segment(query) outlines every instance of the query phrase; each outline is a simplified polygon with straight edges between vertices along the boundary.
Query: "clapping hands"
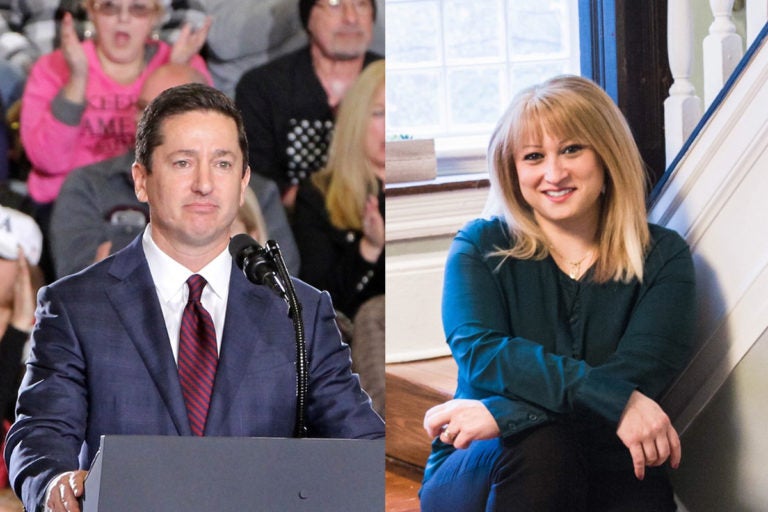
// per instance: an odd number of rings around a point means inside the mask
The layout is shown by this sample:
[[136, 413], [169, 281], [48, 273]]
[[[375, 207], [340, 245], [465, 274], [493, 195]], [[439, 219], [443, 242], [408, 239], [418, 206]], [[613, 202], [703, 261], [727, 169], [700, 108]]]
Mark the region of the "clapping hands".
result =
[[360, 250], [363, 258], [372, 263], [377, 260], [383, 249], [385, 241], [384, 222], [383, 218], [379, 210], [379, 202], [376, 196], [371, 195], [367, 199], [363, 215], [363, 237], [360, 244]]
[[200, 52], [207, 38], [210, 27], [212, 23], [212, 17], [207, 16], [202, 24], [194, 27], [189, 23], [185, 23], [172, 47], [170, 58], [171, 63], [185, 64], [189, 63], [192, 58]]

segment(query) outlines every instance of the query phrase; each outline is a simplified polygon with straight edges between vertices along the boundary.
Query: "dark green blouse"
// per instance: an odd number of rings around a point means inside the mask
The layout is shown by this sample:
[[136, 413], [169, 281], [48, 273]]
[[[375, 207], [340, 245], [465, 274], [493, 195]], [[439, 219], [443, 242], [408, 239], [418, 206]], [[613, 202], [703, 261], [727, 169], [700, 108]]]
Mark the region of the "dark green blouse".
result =
[[[631, 458], [614, 433], [629, 395], [636, 389], [657, 400], [688, 361], [691, 348], [695, 311], [694, 269], [688, 246], [676, 232], [649, 224], [652, 242], [645, 261], [643, 282], [597, 284], [591, 281], [591, 269], [578, 281], [562, 272], [551, 257], [541, 260], [522, 260], [489, 255], [497, 249], [511, 247], [511, 239], [504, 219], [470, 221], [457, 235], [448, 254], [443, 295], [443, 324], [450, 348], [459, 368], [457, 398], [481, 399], [496, 419], [503, 438], [547, 422], [558, 421], [570, 423], [590, 444], [596, 463], [609, 468], [618, 456], [631, 471]], [[425, 474], [425, 481], [453, 448], [436, 440]]]

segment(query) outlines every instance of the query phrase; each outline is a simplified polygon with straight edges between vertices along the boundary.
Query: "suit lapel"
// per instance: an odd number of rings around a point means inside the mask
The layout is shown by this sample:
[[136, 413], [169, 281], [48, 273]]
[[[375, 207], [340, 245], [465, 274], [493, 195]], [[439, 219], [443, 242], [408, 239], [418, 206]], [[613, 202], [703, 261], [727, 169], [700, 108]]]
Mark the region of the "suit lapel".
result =
[[[245, 279], [241, 271], [233, 265], [230, 280], [229, 294], [220, 356], [206, 428], [206, 435], [229, 435], [227, 428], [227, 414], [243, 382], [243, 378], [257, 351], [263, 352], [267, 345], [274, 341], [269, 339], [267, 326], [274, 321], [271, 317], [281, 313], [270, 296], [270, 292], [263, 286], [256, 286]], [[247, 392], [256, 394], [260, 391], [251, 389]]]
[[137, 237], [125, 250], [117, 254], [109, 272], [120, 280], [117, 284], [111, 286], [106, 293], [118, 314], [128, 335], [136, 347], [167, 408], [179, 434], [184, 435], [191, 434], [177, 370], [157, 295], [141, 244], [141, 237]]

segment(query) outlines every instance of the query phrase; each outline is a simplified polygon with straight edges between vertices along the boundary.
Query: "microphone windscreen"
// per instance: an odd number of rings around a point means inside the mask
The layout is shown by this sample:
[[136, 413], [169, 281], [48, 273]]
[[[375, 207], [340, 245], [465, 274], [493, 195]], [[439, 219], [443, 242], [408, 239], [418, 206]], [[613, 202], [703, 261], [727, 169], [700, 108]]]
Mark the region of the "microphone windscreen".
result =
[[231, 256], [237, 259], [239, 254], [245, 249], [249, 247], [259, 247], [259, 245], [253, 238], [246, 234], [242, 233], [234, 236], [231, 240], [228, 247], [230, 252]]

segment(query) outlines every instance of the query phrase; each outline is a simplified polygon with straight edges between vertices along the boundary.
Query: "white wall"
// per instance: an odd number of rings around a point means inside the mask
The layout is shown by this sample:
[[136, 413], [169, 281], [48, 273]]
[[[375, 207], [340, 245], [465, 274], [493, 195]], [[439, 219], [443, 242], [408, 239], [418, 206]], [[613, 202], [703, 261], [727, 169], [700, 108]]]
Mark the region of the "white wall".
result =
[[481, 215], [487, 194], [486, 188], [426, 194], [390, 197], [386, 200], [387, 217], [386, 222], [387, 243], [386, 256], [386, 359], [388, 363], [430, 358], [450, 354], [442, 329], [440, 309], [443, 273], [446, 254], [454, 235], [464, 223]]
[[691, 512], [731, 510], [738, 511], [766, 510], [768, 481], [765, 470], [765, 458], [768, 453], [768, 413], [765, 406], [768, 395], [768, 375], [765, 370], [768, 359], [768, 238], [764, 226], [768, 213], [764, 191], [768, 189], [768, 117], [768, 44], [764, 42], [680, 161], [650, 213], [652, 221], [674, 228], [685, 237], [691, 248], [696, 269], [698, 299], [697, 350], [691, 362], [671, 388], [663, 403], [682, 435], [683, 464], [674, 474], [676, 492], [681, 503]]

